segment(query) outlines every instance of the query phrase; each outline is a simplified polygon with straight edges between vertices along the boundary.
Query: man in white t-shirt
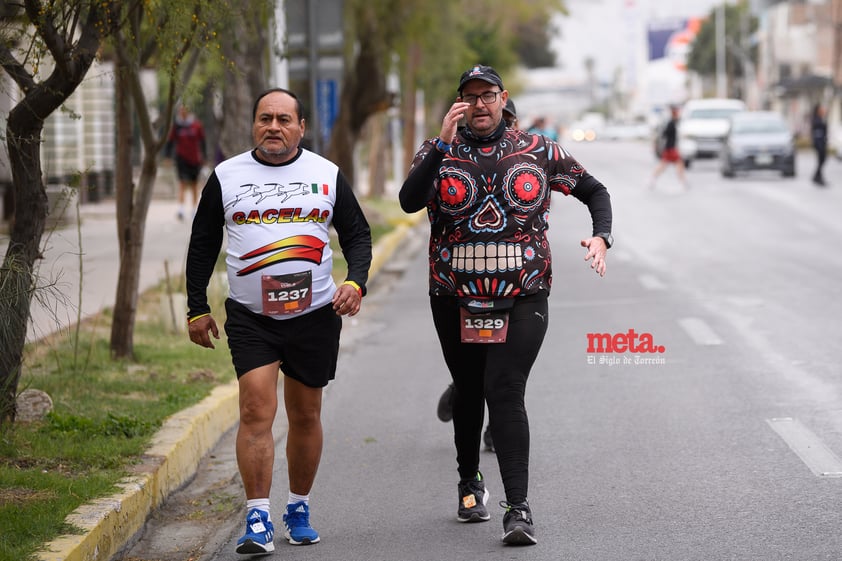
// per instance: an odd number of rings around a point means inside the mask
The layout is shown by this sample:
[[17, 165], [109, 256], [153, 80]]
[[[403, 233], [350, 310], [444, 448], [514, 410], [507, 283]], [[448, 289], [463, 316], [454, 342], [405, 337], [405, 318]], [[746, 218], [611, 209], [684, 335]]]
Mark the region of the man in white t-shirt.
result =
[[[272, 427], [277, 407], [277, 385], [280, 371], [284, 374], [283, 395], [288, 422], [287, 455], [290, 494], [283, 518], [286, 539], [295, 546], [316, 543], [321, 539], [309, 522], [309, 496], [319, 464], [323, 441], [321, 419], [322, 390], [335, 376], [342, 316], [359, 313], [372, 256], [370, 228], [349, 184], [335, 164], [299, 146], [306, 130], [300, 101], [294, 93], [277, 87], [258, 96], [253, 111], [254, 150], [232, 157], [216, 167], [203, 190], [192, 228], [186, 268], [189, 338], [200, 346], [214, 348], [211, 336], [219, 338], [218, 327], [211, 314], [206, 292], [223, 240], [223, 233], [227, 233], [226, 264], [229, 288], [225, 329], [240, 390], [240, 420], [236, 444], [237, 460], [247, 499], [246, 532], [236, 545], [238, 554], [262, 554], [275, 550], [269, 500], [274, 462], [274, 441]], [[349, 269], [345, 280], [338, 288], [333, 281], [329, 226], [334, 226]]]

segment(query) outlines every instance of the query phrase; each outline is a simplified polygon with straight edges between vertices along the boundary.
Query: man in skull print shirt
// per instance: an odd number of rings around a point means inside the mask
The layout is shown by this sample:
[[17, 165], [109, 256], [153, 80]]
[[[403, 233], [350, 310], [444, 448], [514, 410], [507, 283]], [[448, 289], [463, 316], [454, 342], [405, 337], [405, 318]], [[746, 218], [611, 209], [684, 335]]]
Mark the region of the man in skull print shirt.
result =
[[[546, 234], [552, 191], [571, 195], [587, 205], [593, 224], [592, 234], [580, 241], [586, 251], [585, 258], [601, 277], [606, 273], [606, 250], [611, 246], [612, 208], [607, 189], [559, 144], [542, 135], [507, 128], [502, 116], [508, 94], [498, 73], [492, 67], [477, 65], [461, 74], [457, 99], [444, 116], [439, 137], [422, 143], [399, 194], [401, 206], [407, 213], [427, 208], [431, 231], [429, 247], [429, 292], [433, 319], [444, 357], [454, 382], [453, 421], [459, 479], [457, 521], [480, 522], [491, 519], [485, 506], [489, 496], [479, 469], [479, 452], [485, 405], [487, 400], [490, 428], [505, 492], [502, 542], [529, 545], [537, 542], [528, 495], [529, 431], [524, 399], [527, 379], [548, 327], [548, 297], [552, 281], [552, 259]], [[457, 129], [458, 122], [464, 118], [467, 126]]]

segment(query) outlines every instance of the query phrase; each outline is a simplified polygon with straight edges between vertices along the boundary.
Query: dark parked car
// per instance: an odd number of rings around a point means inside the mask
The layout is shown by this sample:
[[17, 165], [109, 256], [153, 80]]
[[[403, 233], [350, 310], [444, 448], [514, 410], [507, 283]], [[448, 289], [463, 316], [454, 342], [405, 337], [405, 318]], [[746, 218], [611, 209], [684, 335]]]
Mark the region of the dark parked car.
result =
[[795, 149], [794, 136], [781, 115], [770, 111], [744, 111], [731, 116], [728, 130], [720, 156], [721, 172], [724, 177], [732, 177], [738, 172], [757, 170], [776, 170], [786, 177], [795, 177]]

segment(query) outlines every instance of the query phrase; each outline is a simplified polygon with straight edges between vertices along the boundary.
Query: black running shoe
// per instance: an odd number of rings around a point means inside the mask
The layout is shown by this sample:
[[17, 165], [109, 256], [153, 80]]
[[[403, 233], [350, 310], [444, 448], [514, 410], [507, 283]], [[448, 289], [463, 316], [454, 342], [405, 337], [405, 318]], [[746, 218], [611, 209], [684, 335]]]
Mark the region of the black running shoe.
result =
[[519, 504], [511, 504], [505, 501], [500, 501], [500, 506], [506, 509], [503, 519], [504, 532], [502, 536], [502, 541], [507, 544], [512, 545], [533, 545], [537, 543], [534, 530], [530, 508], [527, 501]]
[[451, 422], [453, 415], [453, 397], [454, 387], [452, 383], [451, 383], [442, 394], [438, 403], [437, 412], [438, 419], [444, 422]]
[[492, 439], [490, 431], [490, 427], [487, 426], [484, 432], [483, 437], [483, 441], [487, 451], [495, 452], [495, 450]]
[[457, 516], [457, 521], [470, 523], [487, 521], [491, 518], [485, 506], [489, 499], [489, 494], [485, 487], [482, 475], [479, 471], [475, 478], [458, 484], [459, 496], [459, 504]]

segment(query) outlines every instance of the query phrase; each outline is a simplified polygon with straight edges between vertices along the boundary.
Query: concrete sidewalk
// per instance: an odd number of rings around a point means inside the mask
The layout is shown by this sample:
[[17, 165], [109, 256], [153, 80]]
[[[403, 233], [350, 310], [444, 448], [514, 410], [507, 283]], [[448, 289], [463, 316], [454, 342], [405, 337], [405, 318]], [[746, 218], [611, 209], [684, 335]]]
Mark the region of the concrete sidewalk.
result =
[[[81, 205], [77, 208], [71, 207], [66, 210], [69, 219], [63, 221], [58, 228], [45, 232], [42, 241], [45, 256], [40, 263], [38, 285], [41, 289], [41, 298], [33, 298], [27, 340], [32, 341], [63, 330], [112, 306], [115, 299], [119, 269], [119, 250], [117, 234], [115, 200], [106, 200], [101, 202]], [[165, 278], [167, 271], [171, 277], [178, 278], [183, 270], [190, 233], [190, 222], [177, 219], [178, 202], [170, 199], [155, 199], [150, 205], [147, 218], [140, 276], [140, 292], [147, 290]], [[5, 252], [6, 238], [0, 242], [0, 251]]]
[[[67, 523], [82, 529], [82, 534], [62, 536], [44, 546], [37, 559], [45, 561], [106, 561], [126, 546], [143, 527], [149, 515], [166, 500], [170, 494], [187, 484], [195, 474], [201, 460], [238, 420], [238, 393], [236, 380], [217, 388], [202, 402], [169, 418], [154, 438], [141, 466], [137, 466], [135, 473], [118, 484], [119, 493], [82, 506], [68, 516]], [[83, 227], [65, 227], [51, 233], [44, 262], [50, 266], [41, 275], [53, 276], [55, 284], [67, 298], [56, 303], [52, 309], [33, 308], [33, 326], [30, 336], [37, 338], [75, 324], [77, 313], [83, 318], [100, 312], [103, 307], [112, 305], [116, 288], [119, 260], [113, 201], [83, 206], [80, 212]], [[141, 279], [141, 291], [160, 283], [168, 270], [171, 277], [179, 276], [182, 270], [189, 238], [190, 224], [177, 220], [177, 205], [174, 201], [165, 200], [152, 202], [147, 223]], [[398, 247], [407, 231], [426, 216], [421, 212], [408, 217], [391, 232], [379, 240], [374, 249], [370, 278], [374, 278]], [[81, 294], [81, 300], [70, 296]]]

